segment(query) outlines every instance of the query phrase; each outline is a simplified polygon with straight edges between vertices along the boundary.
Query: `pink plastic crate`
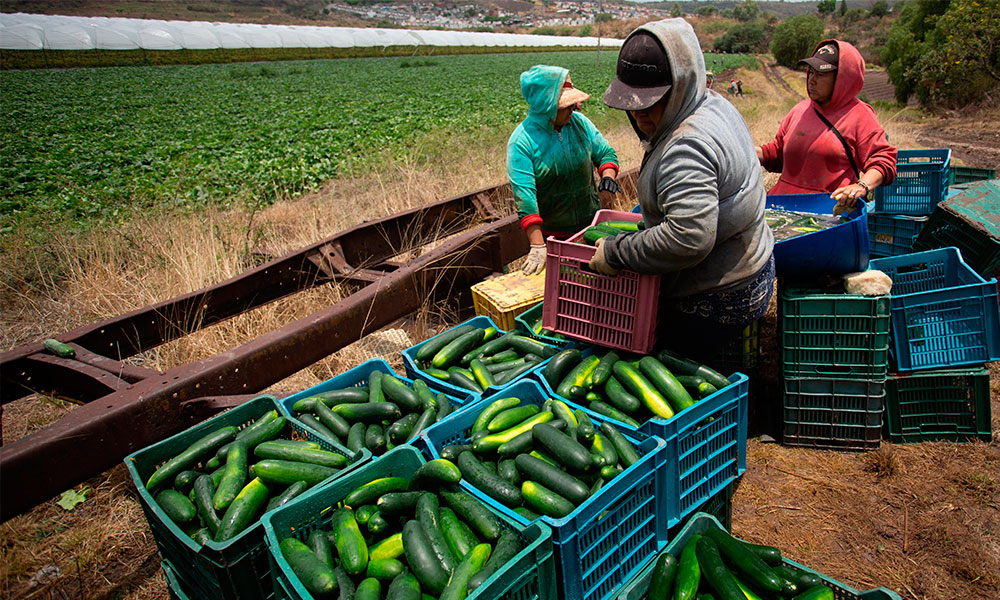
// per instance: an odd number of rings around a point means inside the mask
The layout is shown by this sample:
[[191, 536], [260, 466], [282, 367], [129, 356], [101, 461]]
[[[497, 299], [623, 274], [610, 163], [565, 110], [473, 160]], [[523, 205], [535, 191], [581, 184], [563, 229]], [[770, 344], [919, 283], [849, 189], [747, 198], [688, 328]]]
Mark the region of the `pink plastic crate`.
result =
[[[646, 354], [654, 345], [660, 285], [660, 275], [643, 275], [624, 269], [615, 276], [606, 276], [591, 270], [588, 265], [595, 251], [594, 247], [582, 242], [583, 230], [564, 240], [548, 238], [543, 311], [543, 328], [567, 337], [610, 348]], [[612, 220], [640, 221], [642, 214], [609, 210], [598, 210], [591, 225]]]

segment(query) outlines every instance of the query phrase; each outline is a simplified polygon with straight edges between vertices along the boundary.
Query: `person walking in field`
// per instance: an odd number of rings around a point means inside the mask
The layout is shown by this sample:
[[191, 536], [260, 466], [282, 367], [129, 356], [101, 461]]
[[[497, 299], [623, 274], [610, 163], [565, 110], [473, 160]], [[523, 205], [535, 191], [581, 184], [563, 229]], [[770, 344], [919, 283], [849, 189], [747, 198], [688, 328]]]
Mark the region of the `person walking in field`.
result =
[[737, 80], [736, 82], [737, 94], [740, 98], [744, 97], [743, 94], [742, 82], [741, 80]]
[[[529, 108], [528, 115], [511, 134], [507, 147], [507, 171], [522, 227], [530, 243], [530, 251], [522, 269], [525, 274], [535, 274], [544, 270], [546, 254], [545, 237], [550, 235], [565, 238], [588, 226], [602, 203], [609, 206], [613, 197], [621, 188], [616, 179], [620, 166], [615, 151], [589, 119], [578, 111], [580, 104], [589, 98], [588, 94], [574, 87], [567, 69], [556, 66], [537, 65], [520, 75], [521, 90]], [[600, 184], [595, 184], [595, 168], [600, 177]]]
[[871, 106], [856, 97], [863, 87], [865, 63], [860, 53], [852, 44], [830, 38], [819, 43], [811, 56], [799, 62], [807, 65], [807, 84], [808, 98], [798, 103], [783, 119], [773, 141], [755, 148], [761, 165], [768, 171], [782, 173], [777, 183], [768, 194], [792, 194], [828, 192], [842, 209], [852, 210], [859, 198], [869, 199], [875, 187], [893, 182], [896, 175], [897, 149], [891, 145]]

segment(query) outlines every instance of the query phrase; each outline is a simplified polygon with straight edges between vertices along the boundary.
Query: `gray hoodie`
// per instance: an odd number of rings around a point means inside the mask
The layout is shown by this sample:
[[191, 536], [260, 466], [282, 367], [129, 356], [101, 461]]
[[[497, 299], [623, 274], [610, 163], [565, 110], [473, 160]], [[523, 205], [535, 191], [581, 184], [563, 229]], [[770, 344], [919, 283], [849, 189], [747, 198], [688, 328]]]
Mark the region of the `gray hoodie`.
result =
[[605, 239], [605, 257], [612, 268], [624, 268], [647, 274], [662, 274], [661, 298], [678, 298], [709, 291], [736, 289], [748, 283], [765, 267], [773, 251], [773, 236], [764, 219], [765, 197], [762, 174], [752, 137], [742, 116], [732, 104], [714, 91], [707, 90], [704, 60], [695, 32], [685, 20], [677, 18], [649, 23], [639, 28], [655, 35], [666, 50], [674, 81], [661, 122], [651, 138], [640, 132], [630, 114], [629, 118], [646, 148], [637, 183], [638, 197], [646, 228], [638, 233]]

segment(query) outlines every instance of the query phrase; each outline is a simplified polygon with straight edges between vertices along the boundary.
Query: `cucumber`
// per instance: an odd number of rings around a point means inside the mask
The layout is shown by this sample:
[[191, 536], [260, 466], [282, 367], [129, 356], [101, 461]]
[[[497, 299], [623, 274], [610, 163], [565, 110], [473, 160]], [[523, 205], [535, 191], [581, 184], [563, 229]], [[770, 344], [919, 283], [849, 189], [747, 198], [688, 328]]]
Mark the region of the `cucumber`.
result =
[[378, 512], [377, 506], [372, 505], [364, 505], [355, 509], [355, 518], [359, 525], [366, 524], [372, 515]]
[[497, 383], [492, 372], [487, 369], [480, 359], [476, 358], [469, 363], [469, 367], [474, 376], [475, 379], [479, 386], [485, 389], [494, 385]]
[[420, 466], [409, 479], [408, 490], [428, 489], [435, 489], [442, 485], [458, 483], [462, 475], [460, 469], [451, 461], [443, 458], [439, 458], [427, 462]]
[[332, 441], [342, 443], [342, 439], [331, 430], [321, 423], [315, 415], [311, 414], [302, 414], [297, 418], [305, 425], [309, 428], [318, 433], [323, 437]]
[[491, 356], [485, 356], [481, 359], [485, 365], [491, 365], [501, 363], [514, 361], [521, 358], [521, 355], [515, 350], [509, 348]]
[[574, 386], [582, 387], [587, 377], [591, 375], [600, 362], [600, 358], [596, 355], [591, 355], [581, 359], [581, 361], [571, 370], [567, 374], [555, 389], [555, 393], [564, 398], [571, 398], [570, 389]]
[[645, 356], [639, 360], [639, 369], [670, 404], [676, 414], [695, 404], [693, 398], [668, 369], [658, 360], [652, 356]]
[[835, 595], [832, 589], [824, 585], [819, 585], [812, 587], [792, 598], [792, 600], [834, 600]]
[[288, 502], [302, 494], [309, 488], [309, 484], [304, 481], [297, 481], [286, 488], [280, 495], [272, 497], [268, 502], [265, 512], [272, 510]]
[[343, 567], [337, 566], [334, 570], [334, 574], [338, 583], [340, 600], [355, 600], [356, 587], [350, 576]]
[[414, 412], [422, 410], [422, 403], [418, 394], [399, 379], [391, 375], [384, 375], [381, 379], [381, 387], [387, 401], [396, 404], [401, 411], [410, 412]]
[[482, 569], [468, 580], [468, 589], [470, 593], [474, 590], [519, 553], [524, 547], [519, 535], [514, 530], [504, 530], [497, 542], [488, 560]]
[[381, 600], [381, 583], [377, 578], [364, 578], [358, 585], [355, 595], [355, 600]]
[[705, 379], [699, 376], [693, 375], [678, 375], [680, 374], [674, 376], [680, 384], [690, 391], [692, 390], [696, 390], [700, 384], [705, 382]]
[[508, 429], [522, 422], [538, 413], [542, 409], [537, 405], [532, 404], [530, 405], [520, 406], [506, 410], [493, 417], [487, 425], [487, 430], [492, 433]]
[[446, 507], [439, 507], [439, 525], [451, 552], [457, 560], [463, 559], [479, 541], [475, 535], [467, 525], [459, 519], [451, 509]]
[[420, 415], [416, 413], [409, 413], [390, 425], [386, 431], [389, 439], [395, 444], [401, 444], [406, 442], [410, 437], [413, 427], [419, 419]]
[[373, 423], [367, 426], [365, 434], [365, 447], [374, 454], [380, 454], [384, 452], [386, 445], [386, 437], [383, 429], [381, 425], [377, 423]]
[[156, 497], [156, 501], [170, 519], [179, 525], [184, 525], [193, 521], [197, 518], [198, 512], [195, 506], [187, 496], [171, 488], [167, 488], [160, 492]]
[[580, 443], [588, 446], [592, 444], [596, 434], [596, 428], [588, 415], [582, 409], [577, 409], [573, 411], [578, 423], [576, 434], [577, 439]]
[[595, 226], [590, 226], [584, 231], [583, 238], [584, 242], [590, 245], [595, 245], [598, 239], [615, 236], [616, 234]]
[[426, 589], [439, 597], [448, 582], [448, 575], [440, 561], [434, 553], [430, 543], [417, 520], [410, 520], [404, 524], [402, 532], [402, 539], [404, 551], [409, 567], [415, 574], [420, 583], [421, 589]]
[[465, 324], [453, 328], [433, 337], [421, 344], [416, 353], [416, 359], [419, 361], [426, 361], [432, 359], [434, 355], [452, 341], [464, 334], [475, 329], [475, 327], [469, 324]]
[[637, 396], [647, 408], [655, 415], [663, 419], [668, 419], [674, 416], [675, 412], [655, 386], [637, 369], [625, 361], [617, 361], [613, 368], [616, 377], [624, 387]]
[[332, 570], [335, 566], [332, 548], [326, 532], [320, 529], [315, 529], [309, 535], [306, 541], [307, 546], [311, 548], [318, 558]]
[[333, 468], [342, 468], [347, 465], [348, 460], [346, 456], [335, 452], [302, 448], [291, 446], [276, 442], [269, 441], [258, 444], [254, 450], [254, 456], [263, 459], [275, 459], [311, 463]]
[[623, 231], [628, 231], [633, 232], [639, 230], [639, 222], [623, 220], [610, 220], [608, 221], [604, 221], [599, 224]]
[[406, 441], [412, 440], [414, 438], [422, 431], [434, 423], [437, 419], [437, 413], [436, 408], [427, 408], [421, 413], [411, 429], [408, 437]]
[[704, 382], [698, 385], [697, 391], [699, 395], [699, 399], [707, 397], [719, 390], [715, 386], [708, 382]]
[[265, 509], [269, 493], [267, 485], [259, 477], [255, 477], [238, 493], [221, 518], [220, 524], [214, 538], [218, 542], [224, 542], [239, 534], [255, 521]]
[[515, 512], [522, 516], [530, 522], [540, 518], [540, 515], [523, 506], [515, 509]]
[[514, 459], [503, 459], [497, 462], [497, 474], [510, 483], [510, 484], [519, 488], [521, 481], [520, 475], [515, 463]]
[[487, 544], [479, 544], [469, 553], [455, 569], [439, 597], [439, 600], [463, 600], [467, 597], [469, 580], [476, 574], [483, 569], [491, 553], [491, 546]]
[[417, 491], [411, 491], [409, 492], [392, 492], [382, 495], [377, 502], [377, 506], [381, 515], [386, 519], [398, 519], [413, 515], [416, 504], [421, 495], [427, 492]]
[[453, 444], [444, 447], [440, 453], [441, 458], [448, 460], [453, 463], [456, 462], [458, 457], [462, 452], [473, 449], [472, 444]]
[[315, 414], [320, 423], [341, 440], [346, 440], [349, 434], [350, 425], [344, 417], [332, 411], [333, 410], [322, 403], [317, 403], [315, 407]]
[[210, 530], [206, 527], [202, 527], [190, 532], [190, 537], [198, 544], [204, 546], [207, 542], [212, 541], [212, 534]]
[[800, 590], [808, 590], [809, 588], [824, 584], [822, 579], [814, 574], [799, 570], [783, 564], [772, 567], [776, 574], [783, 578], [794, 585]]
[[448, 381], [449, 376], [449, 372], [445, 370], [439, 369], [432, 367], [426, 367], [422, 370], [425, 374], [433, 377], [439, 380]]
[[473, 376], [461, 370], [455, 369], [457, 370], [449, 371], [448, 383], [456, 386], [465, 389], [478, 393], [482, 393], [484, 390], [479, 385]]
[[547, 423], [555, 418], [553, 413], [543, 411], [530, 418], [514, 427], [502, 432], [488, 435], [472, 442], [473, 450], [477, 453], [488, 453], [496, 450], [503, 444], [512, 440], [519, 435], [523, 433], [532, 431], [534, 426], [538, 424]]
[[572, 502], [540, 484], [532, 481], [523, 481], [521, 491], [527, 507], [541, 514], [555, 518], [561, 518], [567, 516], [576, 508]]
[[523, 500], [519, 489], [504, 478], [486, 469], [476, 456], [471, 452], [463, 452], [458, 458], [458, 466], [463, 476], [469, 483], [504, 505], [512, 508], [522, 504]]
[[504, 397], [493, 401], [483, 409], [477, 417], [470, 431], [470, 435], [474, 434], [480, 431], [488, 430], [488, 424], [498, 415], [505, 411], [516, 407], [520, 405], [520, 399], [515, 397]]
[[509, 344], [509, 340], [513, 333], [506, 333], [504, 335], [486, 342], [463, 355], [459, 362], [464, 365], [469, 365], [473, 359], [491, 356], [505, 350]]
[[438, 393], [436, 397], [437, 405], [437, 419], [441, 420], [452, 412], [452, 406], [450, 401], [445, 393]]
[[589, 497], [589, 488], [584, 482], [558, 468], [550, 465], [544, 461], [526, 454], [521, 454], [516, 457], [515, 461], [518, 471], [522, 474], [524, 479], [539, 482], [556, 493], [578, 506]]
[[612, 375], [613, 371], [613, 366], [620, 358], [616, 352], [612, 350], [607, 352], [600, 360], [592, 375], [592, 382], [593, 386], [602, 386], [606, 384], [608, 380]]
[[578, 472], [585, 472], [594, 465], [589, 452], [575, 439], [546, 423], [541, 423], [532, 427], [532, 434], [536, 445], [549, 453], [561, 464], [570, 470]]
[[390, 581], [404, 571], [404, 566], [402, 562], [393, 558], [370, 560], [366, 570], [366, 577], [373, 577], [377, 579]]
[[423, 379], [416, 379], [412, 381], [412, 389], [417, 395], [420, 401], [420, 410], [425, 410], [429, 408], [437, 409], [437, 401], [435, 397], [435, 393], [431, 390], [428, 384]]
[[483, 343], [487, 331], [483, 329], [473, 329], [454, 339], [436, 353], [431, 360], [431, 366], [438, 368], [445, 368], [459, 363], [462, 356], [469, 351]]
[[391, 582], [387, 592], [386, 600], [421, 600], [421, 586], [417, 579], [409, 571], [405, 571], [394, 578]]
[[61, 341], [52, 338], [48, 338], [43, 341], [43, 347], [52, 354], [60, 358], [73, 358], [75, 355], [75, 351], [73, 347]]
[[237, 441], [230, 445], [226, 458], [225, 468], [221, 482], [217, 487], [213, 496], [213, 506], [216, 511], [225, 511], [236, 496], [243, 488], [246, 482], [248, 471], [248, 447], [243, 441]]
[[339, 588], [333, 571], [328, 565], [324, 564], [306, 544], [294, 537], [290, 537], [281, 541], [279, 545], [282, 555], [307, 590], [315, 596], [323, 597], [331, 595]]
[[380, 537], [380, 534], [388, 529], [389, 525], [388, 521], [383, 517], [380, 511], [376, 510], [373, 514], [370, 515], [366, 523], [366, 529], [376, 537]]
[[333, 533], [333, 539], [341, 564], [347, 573], [353, 576], [365, 573], [369, 559], [368, 547], [361, 533], [352, 510], [348, 508], [336, 509], [331, 517], [331, 529]]
[[546, 382], [554, 389], [561, 382], [574, 366], [575, 366], [583, 359], [580, 350], [574, 348], [562, 350], [550, 359], [543, 372]]
[[370, 401], [370, 390], [362, 387], [350, 387], [346, 388], [328, 390], [318, 393], [313, 397], [321, 403], [328, 407], [346, 403], [366, 403]]
[[465, 492], [461, 491], [442, 490], [440, 494], [442, 498], [455, 513], [464, 521], [483, 539], [490, 541], [497, 540], [501, 532], [501, 527], [499, 519], [483, 504]]
[[218, 430], [208, 434], [193, 443], [180, 453], [158, 468], [148, 479], [146, 485], [147, 489], [154, 490], [160, 486], [172, 480], [182, 471], [195, 464], [200, 459], [214, 452], [221, 446], [235, 439], [237, 431], [235, 427], [223, 427]]
[[551, 358], [559, 352], [559, 349], [534, 339], [517, 334], [514, 334], [509, 340], [510, 347], [523, 355], [529, 354], [533, 354], [542, 358], [543, 360]]
[[433, 493], [425, 492], [418, 498], [415, 509], [415, 516], [429, 542], [434, 553], [446, 571], [450, 573], [458, 564], [459, 560], [450, 549], [445, 536], [439, 525], [439, 498]]
[[689, 538], [682, 551], [677, 570], [677, 574], [674, 586], [674, 600], [694, 600], [699, 585], [701, 573], [696, 554], [696, 547], [701, 535], [694, 535]]
[[703, 536], [696, 542], [696, 556], [703, 578], [715, 593], [715, 597], [719, 600], [746, 600], [745, 596], [722, 559], [716, 544], [707, 536]]
[[640, 427], [640, 423], [628, 415], [604, 402], [593, 401], [587, 406], [593, 411], [597, 413], [636, 428]]
[[[389, 402], [369, 403], [360, 404], [342, 404], [332, 407], [331, 411], [346, 420], [354, 422], [377, 423], [386, 420], [391, 420], [399, 418], [400, 414], [400, 410], [396, 403]], [[388, 390], [386, 383], [389, 377], [383, 377], [383, 390]], [[347, 430], [349, 435], [350, 429]]]
[[723, 530], [713, 528], [705, 532], [704, 536], [713, 540], [722, 556], [756, 589], [770, 593], [778, 593], [782, 587], [782, 582], [769, 566], [741, 542], [733, 537]]
[[677, 375], [696, 375], [715, 386], [716, 388], [721, 389], [730, 385], [728, 378], [707, 366], [692, 360], [686, 358], [675, 352], [668, 350], [663, 350], [657, 354], [657, 359], [673, 373]]
[[619, 430], [609, 423], [606, 422], [601, 424], [600, 428], [603, 435], [611, 442], [618, 457], [618, 461], [626, 468], [637, 462], [640, 458], [635, 448], [632, 444]]
[[616, 378], [612, 375], [607, 381], [604, 388], [605, 395], [608, 404], [627, 414], [636, 414], [642, 407], [642, 403], [637, 397], [628, 392]]
[[678, 562], [675, 556], [667, 552], [663, 552], [657, 559], [651, 574], [650, 582], [647, 594], [649, 599], [668, 599], [674, 588], [674, 584], [678, 568]]
[[352, 424], [348, 434], [346, 446], [351, 452], [355, 453], [360, 452], [364, 445], [367, 428], [366, 423], [358, 421]]
[[402, 543], [402, 537], [401, 533], [395, 533], [375, 544], [369, 549], [369, 561], [393, 558], [397, 559], [404, 554]]
[[534, 368], [537, 364], [537, 361], [531, 361], [526, 358], [526, 362], [519, 367], [506, 370], [500, 373], [495, 377], [496, 385], [506, 385], [510, 383], [515, 379]]
[[320, 483], [335, 474], [340, 470], [315, 464], [280, 460], [267, 459], [257, 462], [251, 469], [253, 475], [270, 484], [291, 485], [298, 481], [304, 481], [311, 486]]
[[175, 478], [173, 484], [173, 488], [179, 492], [186, 493], [190, 491], [195, 481], [201, 474], [200, 472], [193, 470], [183, 470]]
[[385, 395], [382, 390], [381, 381], [383, 374], [381, 371], [375, 370], [369, 374], [368, 385], [369, 390], [367, 402], [375, 403], [385, 401]]
[[212, 505], [212, 498], [215, 486], [210, 475], [200, 475], [194, 482], [192, 494], [194, 504], [203, 524], [207, 527], [213, 537], [216, 533], [221, 522], [220, 518]]
[[566, 423], [566, 428], [565, 433], [571, 438], [576, 439], [576, 431], [578, 424], [577, 418], [573, 411], [563, 401], [556, 399], [552, 399], [551, 409], [556, 419], [560, 420]]
[[780, 549], [770, 546], [755, 544], [741, 540], [739, 540], [744, 546], [755, 554], [768, 565], [772, 567], [783, 564], [782, 555]]

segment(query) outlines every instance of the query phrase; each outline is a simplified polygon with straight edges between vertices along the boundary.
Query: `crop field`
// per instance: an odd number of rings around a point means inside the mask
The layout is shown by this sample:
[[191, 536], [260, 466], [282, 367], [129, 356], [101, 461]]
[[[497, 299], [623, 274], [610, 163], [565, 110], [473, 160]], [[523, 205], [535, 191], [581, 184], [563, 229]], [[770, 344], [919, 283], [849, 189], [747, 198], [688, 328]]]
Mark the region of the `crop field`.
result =
[[[397, 153], [425, 135], [464, 144], [485, 129], [506, 135], [527, 112], [519, 88], [519, 73], [537, 63], [569, 67], [576, 86], [594, 95], [584, 111], [596, 121], [611, 111], [599, 99], [614, 72], [615, 51], [603, 51], [598, 67], [595, 52], [571, 52], [298, 61], [204, 65], [0, 72], [0, 233], [7, 234], [27, 225], [84, 224], [95, 219], [115, 219], [148, 207], [186, 209], [237, 202], [267, 202], [313, 188], [338, 174], [363, 172], [378, 164], [383, 152]], [[739, 60], [743, 57], [708, 55], [705, 60]]]

